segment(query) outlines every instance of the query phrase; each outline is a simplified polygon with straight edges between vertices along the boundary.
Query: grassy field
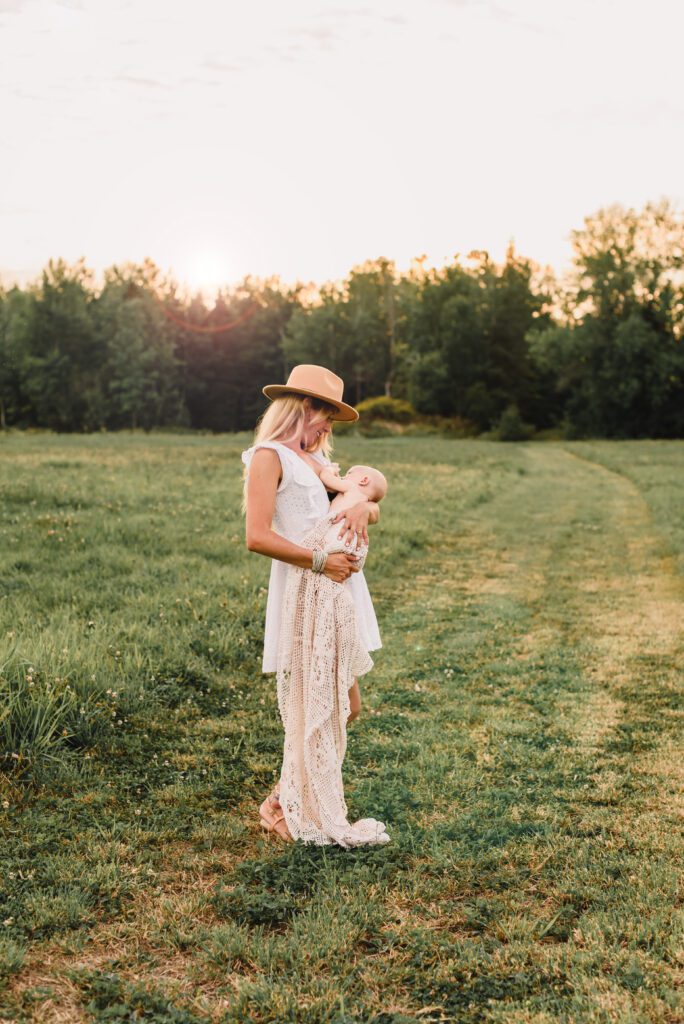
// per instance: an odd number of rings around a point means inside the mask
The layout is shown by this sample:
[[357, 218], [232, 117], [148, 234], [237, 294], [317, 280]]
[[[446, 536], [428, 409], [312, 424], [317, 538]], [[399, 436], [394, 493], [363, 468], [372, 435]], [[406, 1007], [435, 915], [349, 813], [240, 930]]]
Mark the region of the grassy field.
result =
[[442, 1021], [523, 1024], [684, 1021], [682, 656], [684, 651], [684, 442], [500, 444], [435, 439], [339, 440], [336, 456], [382, 467], [391, 482], [366, 571], [384, 637], [374, 670], [362, 680], [364, 711], [350, 729], [345, 780], [351, 815], [383, 818], [393, 839], [387, 847], [354, 851], [280, 844], [259, 830], [257, 806], [277, 775], [282, 738], [272, 677], [259, 673], [268, 562], [244, 548], [239, 454], [248, 437], [11, 435], [0, 441], [0, 821], [0, 1021], [143, 1021], [167, 1024], [270, 1022], [403, 1024]]

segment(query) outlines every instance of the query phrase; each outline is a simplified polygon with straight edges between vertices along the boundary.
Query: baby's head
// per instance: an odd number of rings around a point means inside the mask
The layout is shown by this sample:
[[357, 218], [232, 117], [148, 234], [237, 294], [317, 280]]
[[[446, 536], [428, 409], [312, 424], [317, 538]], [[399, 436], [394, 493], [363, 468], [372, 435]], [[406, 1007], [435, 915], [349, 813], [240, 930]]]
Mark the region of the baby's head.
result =
[[346, 472], [344, 480], [352, 480], [354, 484], [364, 492], [369, 500], [379, 502], [385, 495], [387, 491], [387, 481], [383, 474], [378, 470], [372, 467], [366, 466], [353, 466]]

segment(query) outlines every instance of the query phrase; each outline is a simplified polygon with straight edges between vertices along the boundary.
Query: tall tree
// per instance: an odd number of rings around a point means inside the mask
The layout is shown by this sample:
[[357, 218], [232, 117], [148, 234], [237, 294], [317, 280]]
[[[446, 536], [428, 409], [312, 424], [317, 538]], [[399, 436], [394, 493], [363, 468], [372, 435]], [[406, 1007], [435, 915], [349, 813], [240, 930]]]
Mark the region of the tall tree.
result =
[[574, 272], [565, 295], [565, 325], [540, 334], [531, 345], [536, 362], [545, 368], [555, 365], [558, 391], [573, 430], [577, 433], [617, 437], [654, 436], [682, 436], [684, 429], [684, 218], [665, 200], [638, 211], [613, 205], [586, 219], [584, 229], [573, 232]]
[[174, 425], [188, 422], [182, 395], [179, 364], [174, 353], [175, 338], [172, 327], [164, 313], [163, 300], [158, 293], [161, 287], [156, 270], [149, 262], [140, 267], [131, 264], [113, 268], [105, 275], [105, 284], [95, 306], [95, 317], [98, 327], [98, 335], [106, 352], [105, 385], [107, 426], [151, 429], [154, 425]]
[[31, 406], [26, 391], [27, 363], [29, 352], [28, 342], [29, 336], [28, 325], [31, 313], [33, 299], [29, 292], [13, 287], [7, 292], [0, 292], [0, 429], [5, 429], [9, 424], [22, 425], [29, 425], [35, 422], [31, 415]]
[[327, 285], [322, 287], [315, 301], [299, 311], [293, 318], [285, 337], [284, 350], [290, 362], [304, 361], [323, 363], [340, 375], [347, 383], [347, 400], [357, 403], [369, 396], [391, 395], [395, 379], [400, 369], [401, 347], [398, 324], [400, 313], [397, 308], [397, 279], [395, 267], [391, 261], [382, 258], [354, 267], [342, 285]]
[[246, 278], [240, 285], [219, 295], [213, 309], [201, 317], [198, 305], [192, 307], [192, 323], [179, 335], [178, 352], [185, 365], [186, 398], [193, 426], [214, 430], [238, 430], [251, 428], [263, 410], [265, 401], [261, 388], [266, 380], [277, 381], [286, 377], [283, 343], [290, 319], [299, 306], [298, 288], [290, 289], [283, 287], [277, 278], [262, 280]]
[[56, 430], [88, 430], [101, 426], [104, 420], [102, 382], [103, 351], [96, 334], [92, 316], [93, 288], [92, 274], [81, 259], [71, 267], [61, 260], [49, 262], [39, 286], [30, 292], [32, 300], [24, 323], [27, 358], [26, 390], [38, 423]]

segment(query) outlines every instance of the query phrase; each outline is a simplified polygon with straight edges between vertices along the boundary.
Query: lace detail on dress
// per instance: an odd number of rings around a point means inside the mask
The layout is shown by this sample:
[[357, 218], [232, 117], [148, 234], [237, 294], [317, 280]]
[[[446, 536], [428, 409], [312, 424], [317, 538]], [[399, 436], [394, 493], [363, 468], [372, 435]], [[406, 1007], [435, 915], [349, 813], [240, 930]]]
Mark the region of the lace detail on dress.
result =
[[[319, 845], [336, 843], [345, 848], [366, 844], [386, 843], [390, 839], [382, 822], [369, 817], [350, 824], [343, 790], [342, 765], [346, 750], [346, 724], [350, 709], [348, 692], [354, 678], [368, 672], [374, 663], [359, 638], [354, 601], [346, 587], [311, 571], [289, 565], [280, 626], [277, 665], [277, 688], [279, 708], [285, 731], [284, 751], [280, 791], [280, 802], [292, 837]], [[328, 514], [307, 534], [303, 542], [308, 547], [322, 544], [334, 514]], [[365, 561], [366, 548], [357, 553]], [[339, 542], [328, 546], [343, 550]]]

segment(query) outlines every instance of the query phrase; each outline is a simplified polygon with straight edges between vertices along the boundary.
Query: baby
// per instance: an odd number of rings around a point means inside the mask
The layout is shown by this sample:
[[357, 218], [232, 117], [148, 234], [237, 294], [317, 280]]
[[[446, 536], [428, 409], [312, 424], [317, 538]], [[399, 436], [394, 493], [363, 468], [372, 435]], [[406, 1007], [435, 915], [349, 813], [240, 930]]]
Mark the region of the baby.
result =
[[[381, 471], [369, 466], [352, 466], [343, 477], [340, 476], [338, 464], [334, 463], [321, 469], [319, 478], [328, 491], [337, 492], [330, 505], [330, 514], [334, 515], [351, 507], [361, 501], [371, 501], [379, 502], [387, 493], [387, 482]], [[362, 568], [368, 548], [357, 537], [345, 545], [339, 537], [341, 522], [329, 526], [322, 542], [323, 548], [328, 554], [343, 551], [359, 555]]]

